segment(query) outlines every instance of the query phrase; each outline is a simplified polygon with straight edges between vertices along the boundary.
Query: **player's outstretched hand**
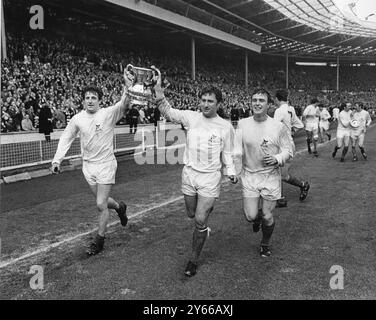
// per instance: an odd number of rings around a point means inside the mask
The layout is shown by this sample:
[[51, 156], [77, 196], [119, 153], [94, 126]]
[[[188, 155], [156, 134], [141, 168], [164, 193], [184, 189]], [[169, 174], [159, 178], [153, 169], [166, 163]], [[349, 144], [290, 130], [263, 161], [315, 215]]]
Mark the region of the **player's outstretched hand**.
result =
[[55, 174], [59, 174], [60, 172], [60, 165], [57, 163], [53, 163], [51, 169], [52, 173]]
[[229, 181], [230, 179], [231, 183], [235, 184], [239, 181], [238, 180], [237, 176], [233, 175], [229, 176]]
[[159, 69], [157, 69], [154, 65], [150, 67], [154, 72], [154, 79], [156, 82], [153, 89], [155, 93], [155, 99], [159, 99], [164, 98], [164, 88], [162, 88], [162, 84], [161, 73]]

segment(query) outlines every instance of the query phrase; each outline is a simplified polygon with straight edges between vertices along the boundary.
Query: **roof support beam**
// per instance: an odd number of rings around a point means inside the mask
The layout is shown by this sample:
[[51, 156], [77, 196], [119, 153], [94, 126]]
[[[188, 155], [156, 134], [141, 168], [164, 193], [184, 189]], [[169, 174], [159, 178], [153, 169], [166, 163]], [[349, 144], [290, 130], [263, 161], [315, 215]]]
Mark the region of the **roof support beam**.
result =
[[280, 22], [288, 20], [290, 20], [290, 18], [286, 17], [276, 20], [273, 20], [265, 24], [261, 24], [260, 26], [265, 27], [265, 26], [274, 24]]
[[281, 29], [275, 32], [278, 34], [281, 32], [282, 32], [293, 29], [299, 27], [304, 27], [304, 25], [303, 24], [299, 24], [289, 27]]
[[353, 37], [348, 38], [339, 42], [336, 43], [332, 46], [339, 46], [337, 45], [342, 44], [349, 41], [353, 40], [357, 38], [357, 36], [353, 36]]
[[322, 37], [312, 40], [312, 42], [315, 42], [325, 39], [335, 36], [338, 36], [338, 34], [330, 34], [326, 35]]
[[314, 30], [304, 33], [301, 34], [296, 36], [295, 38], [303, 37], [308, 35], [311, 34], [319, 32], [322, 32], [319, 30]]
[[248, 4], [254, 1], [255, 0], [247, 0], [243, 1], [239, 2], [241, 3], [234, 4], [225, 8], [228, 10], [232, 9], [237, 8], [246, 4]]
[[157, 6], [152, 5], [145, 1], [109, 0], [105, 0], [106, 2], [115, 4], [122, 7], [138, 12], [151, 17], [156, 18], [169, 23], [198, 33], [199, 34], [203, 35], [229, 43], [233, 45], [257, 52], [261, 52], [261, 46], [258, 45], [242, 38], [237, 37], [199, 22], [188, 18]]

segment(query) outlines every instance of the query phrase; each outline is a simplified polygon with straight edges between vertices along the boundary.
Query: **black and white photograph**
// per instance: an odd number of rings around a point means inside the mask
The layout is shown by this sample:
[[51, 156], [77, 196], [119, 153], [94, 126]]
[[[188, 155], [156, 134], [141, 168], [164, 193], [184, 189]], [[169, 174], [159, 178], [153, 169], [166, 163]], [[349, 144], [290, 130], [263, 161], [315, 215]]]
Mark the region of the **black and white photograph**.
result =
[[376, 300], [376, 0], [0, 0], [1, 8], [0, 263], [0, 300], [125, 300], [129, 319], [148, 318], [240, 318], [240, 309], [257, 301], [295, 300]]

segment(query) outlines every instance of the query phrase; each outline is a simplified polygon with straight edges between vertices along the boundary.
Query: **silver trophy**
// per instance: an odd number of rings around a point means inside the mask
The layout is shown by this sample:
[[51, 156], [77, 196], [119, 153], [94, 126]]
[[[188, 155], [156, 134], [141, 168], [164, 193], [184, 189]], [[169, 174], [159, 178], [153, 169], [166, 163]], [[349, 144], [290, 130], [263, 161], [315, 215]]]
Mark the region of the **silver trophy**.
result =
[[153, 94], [153, 88], [157, 82], [158, 76], [152, 69], [149, 69], [140, 67], [136, 67], [130, 64], [126, 65], [126, 74], [129, 79], [134, 83], [132, 85], [129, 89], [129, 94], [132, 99], [132, 104], [145, 105], [152, 100]]

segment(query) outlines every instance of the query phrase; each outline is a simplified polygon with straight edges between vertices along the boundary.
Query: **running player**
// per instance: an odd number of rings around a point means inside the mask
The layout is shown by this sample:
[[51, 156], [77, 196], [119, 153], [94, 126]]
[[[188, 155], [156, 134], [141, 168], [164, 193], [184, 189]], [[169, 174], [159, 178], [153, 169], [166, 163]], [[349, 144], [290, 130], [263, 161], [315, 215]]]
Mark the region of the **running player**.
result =
[[307, 139], [307, 143], [308, 153], [310, 154], [312, 153], [311, 146], [311, 142], [313, 142], [314, 149], [313, 153], [316, 157], [318, 156], [317, 147], [317, 142], [319, 137], [318, 133], [319, 127], [318, 129], [319, 109], [317, 106], [319, 101], [315, 98], [311, 99], [311, 104], [306, 107], [303, 113], [303, 122], [305, 122], [305, 127]]
[[293, 156], [293, 144], [290, 132], [287, 127], [280, 122], [268, 116], [267, 112], [270, 100], [270, 96], [269, 92], [261, 88], [254, 91], [251, 98], [253, 114], [252, 117], [240, 120], [238, 125], [242, 139], [243, 153], [243, 168], [241, 176], [243, 199], [243, 204], [245, 216], [249, 222], [253, 223], [257, 220], [259, 201], [261, 197], [262, 215], [262, 238], [260, 246], [260, 253], [261, 257], [268, 257], [271, 253], [269, 245], [275, 224], [273, 216], [273, 211], [276, 205], [277, 200], [281, 198], [281, 175], [280, 166], [285, 165], [288, 160]]
[[[275, 111], [274, 115], [274, 119], [283, 123], [287, 127], [292, 139], [293, 131], [301, 129], [305, 126], [297, 116], [294, 107], [288, 105], [288, 91], [283, 89], [276, 91], [276, 102], [278, 107]], [[300, 201], [306, 200], [310, 186], [308, 182], [297, 178], [291, 175], [289, 171], [291, 164], [289, 160], [282, 168], [282, 181], [292, 185], [300, 188]], [[287, 206], [287, 202], [284, 196], [278, 200], [277, 205], [279, 207], [283, 207]]]
[[60, 170], [60, 165], [66, 153], [79, 133], [80, 138], [83, 162], [82, 170], [85, 178], [92, 192], [96, 198], [96, 203], [99, 216], [99, 227], [98, 232], [94, 240], [90, 243], [86, 253], [93, 256], [103, 250], [106, 229], [109, 218], [109, 209], [114, 209], [117, 213], [120, 219], [122, 226], [126, 226], [128, 219], [126, 213], [126, 205], [123, 201], [118, 202], [109, 196], [113, 184], [115, 184], [115, 177], [117, 166], [117, 162], [113, 150], [113, 146], [114, 128], [116, 124], [123, 116], [125, 112], [129, 107], [130, 103], [128, 96], [128, 88], [132, 84], [124, 73], [125, 83], [124, 90], [120, 101], [113, 106], [105, 108], [100, 108], [100, 102], [102, 95], [102, 91], [98, 88], [93, 86], [85, 87], [82, 93], [84, 100], [84, 110], [72, 117], [60, 138], [56, 153], [52, 161], [52, 172], [57, 174]]
[[[196, 274], [200, 254], [210, 231], [208, 224], [209, 215], [213, 210], [215, 201], [219, 197], [222, 177], [221, 170], [223, 164], [226, 169], [226, 174], [233, 183], [237, 183], [237, 180], [233, 158], [233, 151], [234, 129], [230, 123], [217, 115], [217, 111], [222, 100], [222, 94], [220, 90], [214, 87], [205, 87], [199, 95], [201, 100], [200, 105], [201, 113], [188, 110], [180, 110], [172, 108], [164, 95], [159, 79], [155, 87], [156, 103], [163, 116], [174, 123], [182, 124], [187, 131], [187, 137], [184, 158], [185, 166], [182, 173], [182, 192], [184, 196], [188, 217], [195, 220], [195, 228], [193, 234], [192, 251], [190, 259], [185, 270], [185, 275], [190, 277]], [[153, 66], [152, 68], [160, 75], [160, 71]]]
[[331, 140], [331, 136], [329, 132], [329, 120], [331, 117], [329, 112], [324, 106], [322, 103], [319, 103], [318, 106], [320, 111], [319, 116], [320, 114], [319, 127], [321, 142], [324, 142], [324, 135], [326, 135], [327, 136], [329, 141]]
[[358, 144], [359, 148], [364, 159], [368, 159], [364, 147], [364, 140], [365, 136], [366, 128], [371, 124], [372, 120], [368, 112], [363, 109], [363, 103], [360, 102], [355, 104], [355, 109], [351, 116], [350, 126], [351, 126], [350, 132], [350, 136], [352, 144], [353, 162], [358, 160], [356, 152], [356, 144]]
[[333, 159], [336, 155], [337, 151], [343, 147], [341, 159], [340, 161], [343, 162], [346, 154], [348, 151], [348, 149], [350, 141], [350, 131], [351, 109], [351, 103], [347, 103], [340, 106], [344, 109], [339, 113], [338, 119], [337, 134], [337, 144], [332, 154]]

